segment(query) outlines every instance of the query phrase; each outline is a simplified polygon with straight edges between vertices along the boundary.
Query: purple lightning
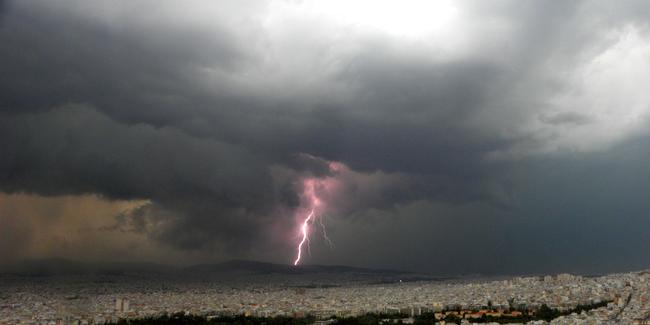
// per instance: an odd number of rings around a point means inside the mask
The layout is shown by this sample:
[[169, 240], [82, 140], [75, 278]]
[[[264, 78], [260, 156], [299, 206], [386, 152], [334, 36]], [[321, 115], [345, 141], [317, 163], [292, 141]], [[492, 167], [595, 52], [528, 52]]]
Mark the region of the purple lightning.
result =
[[302, 253], [302, 248], [303, 244], [307, 241], [308, 237], [309, 229], [309, 222], [314, 215], [314, 210], [312, 209], [311, 211], [305, 219], [301, 227], [302, 237], [302, 239], [298, 246], [298, 251], [297, 256], [294, 262], [294, 265], [298, 265], [300, 261]]
[[305, 246], [306, 243], [309, 250], [310, 236], [311, 230], [310, 225], [315, 224], [316, 221], [322, 230], [322, 235], [326, 243], [332, 248], [333, 245], [325, 230], [325, 226], [321, 218], [323, 218], [322, 213], [324, 208], [323, 203], [317, 194], [317, 190], [320, 191], [326, 190], [331, 186], [328, 179], [309, 178], [304, 180], [304, 191], [302, 196], [306, 209], [302, 209], [302, 211], [310, 211], [302, 220], [300, 229], [300, 233], [302, 238], [297, 247], [297, 254], [293, 264], [297, 266], [300, 262], [302, 257], [304, 244]]

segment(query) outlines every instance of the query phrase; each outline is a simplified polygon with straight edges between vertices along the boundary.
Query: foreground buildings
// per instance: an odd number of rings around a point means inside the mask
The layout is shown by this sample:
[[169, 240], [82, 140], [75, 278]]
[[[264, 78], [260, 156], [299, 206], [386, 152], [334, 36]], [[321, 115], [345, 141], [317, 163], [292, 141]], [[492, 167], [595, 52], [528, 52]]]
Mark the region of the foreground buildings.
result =
[[[486, 313], [495, 316], [535, 310], [544, 305], [561, 310], [569, 310], [577, 306], [605, 302], [603, 307], [578, 314], [572, 314], [554, 319], [550, 324], [650, 324], [650, 272], [632, 272], [593, 277], [584, 277], [567, 274], [539, 277], [520, 277], [505, 279], [465, 279], [410, 281], [367, 279], [359, 276], [312, 274], [306, 275], [250, 274], [246, 276], [220, 276], [216, 278], [190, 279], [164, 277], [110, 276], [49, 277], [37, 278], [0, 276], [0, 324], [102, 324], [124, 318], [135, 318], [180, 312], [216, 317], [231, 315], [240, 315], [264, 317], [284, 316], [301, 317], [309, 315], [325, 320], [333, 316], [341, 317], [362, 315], [366, 313], [403, 314], [414, 316], [427, 313], [455, 312], [466, 324]], [[530, 324], [545, 324], [544, 320]]]

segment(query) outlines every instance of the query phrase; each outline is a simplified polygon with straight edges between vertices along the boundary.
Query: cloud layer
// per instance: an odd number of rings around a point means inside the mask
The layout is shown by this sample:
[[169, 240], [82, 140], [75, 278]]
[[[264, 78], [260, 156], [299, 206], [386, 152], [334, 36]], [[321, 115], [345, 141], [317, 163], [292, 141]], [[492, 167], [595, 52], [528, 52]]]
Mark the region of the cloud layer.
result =
[[[190, 252], [200, 259], [243, 257], [288, 261], [296, 234], [296, 213], [300, 211], [303, 179], [315, 178], [336, 184], [336, 192], [325, 193], [334, 228], [330, 235], [344, 243], [381, 241], [393, 243], [396, 251], [334, 250], [313, 255], [311, 262], [346, 263], [394, 267], [392, 258], [409, 268], [440, 272], [530, 272], [541, 268], [536, 260], [566, 269], [596, 271], [604, 268], [587, 243], [597, 242], [604, 256], [620, 256], [645, 243], [633, 236], [612, 236], [608, 228], [628, 223], [613, 233], [642, 235], [650, 226], [643, 214], [648, 175], [647, 158], [650, 97], [645, 89], [650, 77], [649, 5], [643, 1], [547, 3], [497, 2], [454, 2], [453, 14], [437, 24], [409, 29], [380, 26], [376, 20], [353, 20], [374, 10], [323, 11], [309, 1], [196, 1], [160, 4], [156, 1], [22, 1], [0, 2], [0, 191], [40, 197], [95, 196], [108, 202], [116, 200], [148, 203], [113, 215], [114, 224], [97, 227], [112, 235], [137, 234], [161, 251]], [[7, 212], [0, 217], [4, 228], [18, 227], [14, 241], [29, 243], [37, 226], [24, 224], [26, 218]], [[513, 260], [501, 266], [488, 261], [510, 251]], [[624, 267], [638, 267], [645, 256], [630, 256]], [[484, 262], [483, 266], [453, 258], [461, 254]], [[450, 265], [438, 266], [439, 258], [451, 259]], [[400, 233], [385, 233], [390, 223]]]

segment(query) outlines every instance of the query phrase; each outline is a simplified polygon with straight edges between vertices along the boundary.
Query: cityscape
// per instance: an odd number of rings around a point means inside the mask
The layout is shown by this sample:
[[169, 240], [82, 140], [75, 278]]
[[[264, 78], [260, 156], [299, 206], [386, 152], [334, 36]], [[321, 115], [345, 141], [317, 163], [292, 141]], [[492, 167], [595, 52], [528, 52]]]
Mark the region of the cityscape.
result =
[[501, 324], [650, 325], [650, 0], [0, 0], [0, 325], [440, 325]]
[[[560, 311], [571, 311], [577, 306], [597, 305], [595, 309], [559, 316], [551, 320], [549, 324], [645, 324], [650, 321], [650, 271], [619, 273], [597, 276], [585, 276], [566, 274], [539, 276], [505, 277], [498, 279], [481, 278], [429, 279], [409, 273], [366, 273], [356, 270], [337, 273], [310, 272], [299, 274], [233, 271], [185, 276], [178, 275], [58, 275], [41, 277], [9, 275], [2, 277], [0, 301], [0, 324], [96, 324], [113, 323], [123, 319], [138, 319], [176, 314], [204, 316], [211, 319], [236, 316], [266, 318], [289, 317], [297, 319], [311, 317], [317, 322], [335, 322], [339, 319], [375, 314], [407, 324], [414, 322], [414, 317], [430, 314], [436, 319], [429, 322], [445, 324], [445, 317], [453, 315], [461, 324], [470, 323], [487, 316], [503, 319], [537, 311], [543, 306]], [[543, 320], [526, 322], [530, 324], [548, 324]]]

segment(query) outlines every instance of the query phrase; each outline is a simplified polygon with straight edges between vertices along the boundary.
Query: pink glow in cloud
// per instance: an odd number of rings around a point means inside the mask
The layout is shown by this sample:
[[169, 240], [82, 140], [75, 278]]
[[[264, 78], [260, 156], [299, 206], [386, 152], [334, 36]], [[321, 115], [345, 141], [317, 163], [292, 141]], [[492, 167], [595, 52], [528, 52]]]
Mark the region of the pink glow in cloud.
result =
[[327, 173], [316, 176], [311, 173], [298, 176], [301, 180], [301, 204], [297, 211], [298, 236], [299, 240], [296, 247], [296, 253], [293, 264], [298, 265], [303, 261], [305, 245], [309, 248], [311, 235], [314, 230], [313, 224], [321, 229], [320, 235], [330, 247], [334, 246], [327, 233], [323, 219], [326, 215], [348, 215], [357, 211], [362, 208], [367, 207], [367, 203], [375, 207], [383, 202], [383, 191], [387, 188], [403, 187], [406, 183], [401, 175], [393, 174], [387, 174], [382, 172], [362, 173], [351, 170], [348, 166], [340, 162], [328, 161], [309, 155], [304, 154], [300, 157], [315, 163], [314, 165], [322, 164], [328, 169]]

